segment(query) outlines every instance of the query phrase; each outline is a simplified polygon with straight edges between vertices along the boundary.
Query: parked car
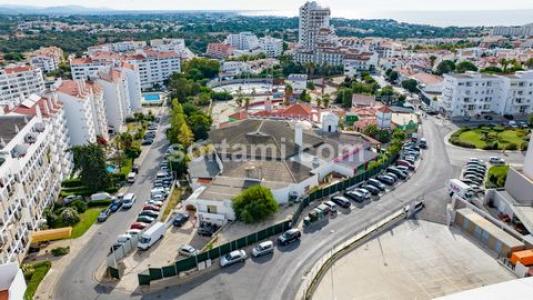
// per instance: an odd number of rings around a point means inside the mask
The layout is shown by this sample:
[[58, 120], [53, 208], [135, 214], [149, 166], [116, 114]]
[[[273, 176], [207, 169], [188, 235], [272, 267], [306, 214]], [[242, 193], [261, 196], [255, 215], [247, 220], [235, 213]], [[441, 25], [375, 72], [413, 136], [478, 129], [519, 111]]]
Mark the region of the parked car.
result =
[[396, 166], [404, 166], [408, 168], [410, 170], [414, 170], [415, 168], [415, 166], [409, 162], [405, 160], [397, 160], [396, 164], [398, 165]]
[[512, 120], [508, 122], [508, 125], [513, 128], [517, 128], [518, 126], [517, 122], [513, 120]]
[[67, 205], [68, 204], [77, 200], [83, 200], [83, 197], [79, 195], [70, 195], [64, 198], [63, 199], [63, 204]]
[[111, 199], [113, 198], [109, 193], [105, 192], [99, 192], [91, 195], [90, 200], [93, 201], [98, 201]]
[[138, 229], [128, 229], [130, 230], [126, 231], [126, 234], [129, 234], [131, 236], [136, 236], [142, 233], [142, 230]]
[[476, 174], [482, 176], [484, 176], [486, 172], [485, 170], [478, 168], [468, 168], [463, 171], [463, 174], [467, 174], [469, 173]]
[[144, 211], [145, 210], [150, 210], [154, 211], [159, 212], [161, 208], [157, 206], [153, 205], [145, 205], [142, 210]]
[[328, 201], [323, 202], [322, 204], [328, 207], [332, 213], [337, 213], [337, 205], [333, 202], [328, 200]]
[[330, 200], [339, 206], [346, 209], [349, 208], [350, 208], [351, 204], [349, 200], [342, 196], [333, 196]]
[[123, 244], [131, 240], [132, 238], [133, 237], [129, 234], [122, 234], [117, 237], [117, 243]]
[[189, 218], [189, 215], [185, 213], [177, 213], [173, 220], [172, 221], [173, 226], [179, 227], [186, 223]]
[[383, 183], [376, 179], [372, 178], [368, 180], [367, 180], [366, 184], [369, 185], [371, 185], [381, 190], [381, 191], [385, 191], [386, 187]]
[[147, 138], [143, 139], [142, 143], [140, 144], [145, 145], [149, 145], [153, 144], [154, 140], [152, 139], [145, 139]]
[[278, 244], [282, 246], [287, 245], [300, 239], [301, 235], [301, 233], [299, 229], [297, 229], [293, 228], [288, 230], [281, 234], [278, 238]]
[[368, 184], [364, 186], [364, 189], [368, 191], [373, 195], [379, 195], [380, 191], [380, 189], [372, 185]]
[[272, 241], [264, 241], [255, 246], [252, 250], [252, 256], [255, 257], [259, 257], [265, 255], [267, 255], [273, 253], [274, 249], [274, 245]]
[[148, 228], [149, 224], [141, 222], [133, 222], [135, 223], [131, 224], [130, 229], [135, 229], [144, 230], [147, 226]]
[[130, 209], [134, 204], [136, 200], [135, 194], [133, 193], [128, 193], [124, 195], [122, 208], [125, 209]]
[[385, 170], [388, 170], [386, 171], [395, 175], [400, 179], [404, 180], [407, 179], [408, 175], [402, 171], [394, 167], [389, 167]]
[[462, 182], [470, 186], [479, 186], [479, 184], [475, 182], [471, 181], [473, 180], [462, 178], [464, 179], [461, 179]]
[[198, 228], [197, 230], [197, 234], [201, 236], [210, 237], [212, 236], [214, 232], [211, 230], [207, 228]]
[[528, 128], [529, 128], [529, 127], [528, 123], [524, 121], [520, 121], [519, 123], [520, 127], [525, 129]]
[[404, 160], [412, 164], [413, 165], [415, 164], [416, 158], [413, 156], [407, 155], [405, 156], [404, 156], [403, 160]]
[[473, 163], [484, 164], [484, 161], [481, 159], [477, 158], [473, 157], [475, 158], [469, 158], [467, 162], [468, 163]]
[[363, 188], [358, 188], [354, 190], [362, 194], [363, 194], [365, 200], [369, 200], [371, 197], [371, 193], [367, 190]]
[[105, 208], [107, 209], [102, 210], [97, 218], [97, 221], [100, 222], [105, 222], [109, 216], [110, 216], [111, 212], [109, 208]]
[[223, 256], [220, 260], [220, 266], [223, 267], [228, 266], [234, 264], [238, 262], [244, 262], [247, 257], [245, 251], [243, 250], [235, 250]]
[[486, 169], [486, 165], [484, 163], [474, 162], [467, 162], [465, 165], [465, 167], [473, 167]]
[[421, 138], [419, 142], [419, 147], [422, 149], [427, 149], [427, 140], [425, 138]]
[[144, 210], [139, 213], [139, 216], [147, 216], [151, 218], [157, 219], [159, 215], [159, 213], [151, 210]]
[[387, 175], [379, 175], [375, 178], [384, 184], [389, 185], [394, 185], [395, 181], [396, 180], [392, 177]]
[[489, 161], [490, 161], [491, 164], [496, 165], [501, 165], [505, 164], [505, 160], [499, 157], [490, 157]]
[[150, 224], [154, 222], [155, 220], [156, 219], [145, 215], [139, 215], [136, 220], [136, 222], [141, 222]]
[[152, 205], [156, 206], [161, 207], [163, 206], [163, 202], [162, 201], [154, 200], [150, 200], [144, 203], [147, 205]]
[[110, 252], [109, 252], [110, 254], [114, 252], [121, 247], [122, 247], [122, 244], [118, 243], [114, 243], [110, 248]]
[[394, 179], [395, 182], [397, 182], [399, 178], [398, 177], [395, 173], [390, 172], [386, 172], [388, 173], [385, 173], [385, 175], [390, 177]]
[[115, 212], [119, 210], [122, 206], [123, 205], [123, 201], [120, 199], [114, 199], [109, 207], [110, 211], [114, 213]]
[[406, 166], [400, 165], [398, 165], [394, 167], [401, 171], [407, 174], [409, 173], [410, 169]]
[[201, 252], [190, 245], [184, 245], [180, 247], [178, 251], [180, 255], [182, 255], [188, 257], [195, 256], [199, 254]]
[[349, 190], [344, 193], [344, 196], [352, 200], [360, 203], [365, 201], [365, 196], [361, 193], [353, 190]]

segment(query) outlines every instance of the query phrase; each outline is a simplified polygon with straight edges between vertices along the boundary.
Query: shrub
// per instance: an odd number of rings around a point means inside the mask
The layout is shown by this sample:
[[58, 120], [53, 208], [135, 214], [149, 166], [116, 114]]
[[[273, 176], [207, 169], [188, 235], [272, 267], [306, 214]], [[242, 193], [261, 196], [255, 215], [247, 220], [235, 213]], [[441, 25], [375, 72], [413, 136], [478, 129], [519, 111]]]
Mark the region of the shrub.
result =
[[499, 125], [496, 126], [492, 129], [496, 132], [501, 132], [505, 130], [505, 128], [503, 126]]
[[278, 210], [279, 206], [272, 194], [271, 190], [260, 185], [254, 185], [243, 191], [233, 199], [233, 208], [238, 218], [246, 223], [252, 223], [264, 220], [274, 214]]
[[505, 146], [505, 150], [517, 150], [518, 148], [518, 146], [517, 145], [513, 143], [510, 143]]
[[520, 146], [520, 150], [522, 151], [526, 151], [528, 147], [528, 142], [525, 142], [524, 140]]
[[61, 247], [53, 248], [51, 251], [52, 255], [57, 257], [58, 256], [62, 256], [68, 254], [70, 250], [70, 247], [68, 246], [66, 247]]
[[78, 213], [74, 208], [68, 207], [64, 208], [60, 214], [60, 217], [62, 221], [65, 226], [70, 226], [75, 224], [79, 222], [80, 218]]
[[73, 202], [72, 202], [70, 206], [74, 208], [75, 208], [78, 213], [82, 213], [86, 211], [88, 206], [86, 201], [81, 200], [77, 200]]
[[81, 180], [77, 178], [75, 179], [70, 179], [64, 180], [61, 184], [62, 187], [67, 188], [73, 188], [82, 186]]

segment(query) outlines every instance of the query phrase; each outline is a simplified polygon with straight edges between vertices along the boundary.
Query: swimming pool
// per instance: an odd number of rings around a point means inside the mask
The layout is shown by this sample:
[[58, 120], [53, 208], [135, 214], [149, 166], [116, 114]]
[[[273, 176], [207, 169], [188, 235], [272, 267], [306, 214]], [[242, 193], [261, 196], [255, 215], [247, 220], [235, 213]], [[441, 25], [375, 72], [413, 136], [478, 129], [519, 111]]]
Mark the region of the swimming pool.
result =
[[112, 165], [108, 165], [106, 168], [107, 173], [114, 174], [114, 173], [118, 173], [118, 167]]
[[159, 93], [147, 93], [143, 95], [144, 100], [148, 102], [157, 102], [161, 101], [161, 98]]

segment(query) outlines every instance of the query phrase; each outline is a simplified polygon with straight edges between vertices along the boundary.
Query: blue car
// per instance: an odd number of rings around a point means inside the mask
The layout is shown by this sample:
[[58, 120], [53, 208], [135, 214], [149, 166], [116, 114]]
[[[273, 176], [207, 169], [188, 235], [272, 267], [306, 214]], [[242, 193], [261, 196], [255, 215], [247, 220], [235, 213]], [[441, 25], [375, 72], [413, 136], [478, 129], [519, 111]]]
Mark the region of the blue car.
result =
[[109, 207], [109, 210], [114, 213], [115, 212], [119, 210], [122, 206], [122, 200], [118, 199], [117, 199], [113, 201]]

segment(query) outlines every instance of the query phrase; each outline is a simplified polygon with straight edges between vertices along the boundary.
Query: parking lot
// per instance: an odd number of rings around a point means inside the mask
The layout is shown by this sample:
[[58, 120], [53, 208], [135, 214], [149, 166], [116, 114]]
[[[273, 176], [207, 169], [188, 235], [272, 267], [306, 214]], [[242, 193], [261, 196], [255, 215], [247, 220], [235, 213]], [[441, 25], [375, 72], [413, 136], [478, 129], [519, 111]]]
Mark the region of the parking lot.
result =
[[337, 261], [322, 279], [312, 299], [430, 299], [455, 292], [513, 279], [516, 277], [498, 264], [494, 258], [453, 228], [425, 221], [409, 220], [369, 241]]

